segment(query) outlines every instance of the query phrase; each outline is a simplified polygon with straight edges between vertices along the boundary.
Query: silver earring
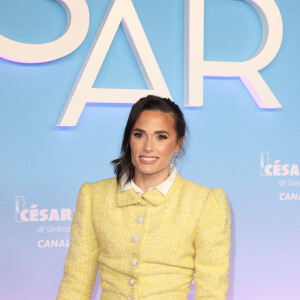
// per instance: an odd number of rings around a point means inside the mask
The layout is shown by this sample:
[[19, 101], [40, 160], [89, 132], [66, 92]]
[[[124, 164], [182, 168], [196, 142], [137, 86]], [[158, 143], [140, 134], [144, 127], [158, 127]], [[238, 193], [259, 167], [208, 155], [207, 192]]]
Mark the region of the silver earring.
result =
[[178, 153], [175, 153], [175, 162], [174, 160], [175, 167], [177, 167], [178, 155]]

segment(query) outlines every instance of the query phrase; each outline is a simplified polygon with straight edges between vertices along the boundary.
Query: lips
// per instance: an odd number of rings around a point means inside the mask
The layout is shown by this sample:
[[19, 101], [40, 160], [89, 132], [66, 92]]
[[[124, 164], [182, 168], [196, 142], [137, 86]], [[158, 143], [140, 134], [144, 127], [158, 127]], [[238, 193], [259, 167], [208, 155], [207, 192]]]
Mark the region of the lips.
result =
[[156, 161], [158, 158], [159, 157], [152, 157], [140, 156], [140, 160], [143, 162], [151, 163]]

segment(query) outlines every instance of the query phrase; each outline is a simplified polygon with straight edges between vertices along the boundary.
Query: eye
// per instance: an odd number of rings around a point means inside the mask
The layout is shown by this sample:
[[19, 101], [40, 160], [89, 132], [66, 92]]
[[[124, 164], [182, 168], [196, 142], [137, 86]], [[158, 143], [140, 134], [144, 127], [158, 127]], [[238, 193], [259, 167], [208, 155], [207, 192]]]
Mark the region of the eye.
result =
[[143, 136], [143, 134], [138, 132], [134, 132], [133, 135], [134, 137], [138, 138], [142, 138]]
[[157, 137], [159, 140], [163, 140], [167, 139], [167, 136], [163, 134], [158, 135]]

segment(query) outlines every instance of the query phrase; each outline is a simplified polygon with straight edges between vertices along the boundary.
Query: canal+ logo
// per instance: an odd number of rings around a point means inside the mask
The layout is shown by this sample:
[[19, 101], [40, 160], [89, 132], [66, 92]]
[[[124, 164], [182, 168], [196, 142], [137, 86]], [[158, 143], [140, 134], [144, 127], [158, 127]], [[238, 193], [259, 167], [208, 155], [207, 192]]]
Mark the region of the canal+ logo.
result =
[[260, 155], [260, 175], [263, 176], [300, 176], [299, 167], [299, 165], [295, 163], [290, 164], [288, 163], [282, 163], [281, 160], [275, 160], [272, 162], [270, 162], [270, 156], [269, 152], [265, 151], [262, 151]]
[[25, 196], [15, 196], [15, 221], [19, 223], [26, 222], [40, 222], [51, 221], [49, 222], [56, 221], [72, 221], [72, 210], [69, 208], [50, 208], [52, 209], [45, 208], [41, 208], [43, 209], [38, 208], [38, 204], [32, 204], [29, 209], [25, 207]]

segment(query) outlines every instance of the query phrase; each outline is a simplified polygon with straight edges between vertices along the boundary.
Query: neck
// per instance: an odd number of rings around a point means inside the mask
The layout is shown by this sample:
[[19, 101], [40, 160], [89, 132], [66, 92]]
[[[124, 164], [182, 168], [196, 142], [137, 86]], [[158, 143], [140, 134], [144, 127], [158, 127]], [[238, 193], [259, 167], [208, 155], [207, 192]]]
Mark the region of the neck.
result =
[[150, 174], [150, 175], [138, 173], [136, 171], [133, 179], [136, 185], [140, 187], [144, 192], [150, 188], [156, 186], [164, 181], [169, 177], [169, 173], [166, 172], [162, 174]]

